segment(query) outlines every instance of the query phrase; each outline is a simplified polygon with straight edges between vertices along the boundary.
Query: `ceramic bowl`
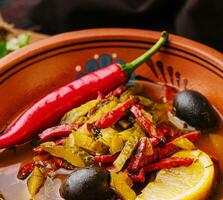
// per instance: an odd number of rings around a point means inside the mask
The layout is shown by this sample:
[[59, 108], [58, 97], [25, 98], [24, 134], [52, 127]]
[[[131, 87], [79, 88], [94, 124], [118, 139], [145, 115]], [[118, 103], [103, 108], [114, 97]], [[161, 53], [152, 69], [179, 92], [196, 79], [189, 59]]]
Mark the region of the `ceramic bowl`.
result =
[[[54, 89], [97, 69], [104, 67], [112, 63], [117, 62], [121, 63], [129, 62], [152, 46], [161, 34], [158, 32], [128, 29], [93, 29], [84, 31], [72, 32], [59, 35], [34, 43], [11, 54], [0, 60], [0, 130], [4, 128], [18, 115], [27, 107]], [[204, 94], [219, 111], [223, 114], [223, 106], [222, 102], [223, 96], [223, 58], [222, 54], [210, 48], [195, 42], [174, 35], [170, 35], [169, 42], [156, 54], [149, 60], [140, 67], [132, 74], [131, 79], [142, 80], [165, 83], [178, 87], [182, 89], [187, 88], [197, 90]], [[28, 189], [27, 191], [26, 181], [19, 181], [16, 177], [21, 161], [29, 160], [32, 156], [31, 143], [16, 149], [16, 151], [6, 150], [0, 154], [0, 176], [2, 181], [0, 185], [0, 189], [4, 196], [10, 199], [14, 199], [17, 195], [19, 199], [29, 199]], [[53, 182], [53, 191], [51, 181], [51, 189], [43, 190], [48, 192], [40, 193], [38, 199], [59, 199], [58, 189], [61, 183]], [[213, 150], [206, 145], [209, 139], [205, 134], [204, 142], [200, 147], [211, 154]], [[220, 183], [218, 187], [215, 191], [217, 198], [222, 195], [222, 186]], [[222, 155], [220, 150], [218, 158]]]
[[[54, 89], [97, 69], [104, 67], [112, 63], [117, 62], [121, 63], [130, 61], [152, 46], [160, 36], [160, 32], [129, 29], [92, 29], [87, 30], [65, 33], [37, 42], [10, 54], [4, 58], [0, 60], [0, 129], [4, 127], [28, 106], [38, 99]], [[223, 55], [213, 49], [193, 41], [174, 35], [170, 35], [168, 44], [163, 47], [158, 53], [136, 70], [131, 79], [149, 80], [171, 84], [181, 88], [185, 87], [197, 90], [204, 94], [214, 105], [223, 114], [223, 106], [222, 102], [223, 96]]]

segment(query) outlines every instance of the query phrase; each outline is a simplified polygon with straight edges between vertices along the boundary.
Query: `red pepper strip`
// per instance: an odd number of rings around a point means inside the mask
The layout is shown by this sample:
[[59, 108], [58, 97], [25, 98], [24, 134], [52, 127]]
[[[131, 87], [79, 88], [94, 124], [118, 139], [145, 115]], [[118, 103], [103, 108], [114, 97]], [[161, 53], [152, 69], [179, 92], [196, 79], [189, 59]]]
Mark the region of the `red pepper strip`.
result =
[[55, 145], [61, 145], [65, 142], [66, 138], [62, 138], [54, 141]]
[[153, 147], [157, 146], [160, 142], [160, 139], [153, 137], [154, 138], [149, 138], [150, 141]]
[[200, 131], [192, 131], [194, 132], [185, 133], [187, 134], [177, 133], [172, 133], [174, 134], [170, 137], [170, 141], [172, 141], [176, 139], [181, 137], [185, 137], [191, 141], [194, 142], [198, 140], [196, 139], [198, 139], [200, 135]]
[[114, 162], [115, 161], [119, 154], [116, 154], [112, 155], [98, 155], [94, 157], [96, 162], [107, 163]]
[[[179, 150], [179, 146], [178, 148], [173, 142], [173, 139], [172, 141], [164, 145], [164, 147], [160, 147], [158, 148], [158, 152], [159, 158], [163, 158], [168, 156], [174, 153]], [[194, 142], [199, 138], [200, 134], [200, 132], [198, 131], [193, 131], [195, 132], [188, 133], [183, 135], [177, 138], [180, 138], [178, 139], [182, 138], [186, 138], [192, 142]]]
[[194, 142], [198, 140], [200, 136], [200, 131], [192, 131], [194, 132], [187, 133], [179, 137], [180, 138], [186, 138], [192, 142]]
[[147, 138], [145, 137], [141, 137], [143, 138], [140, 138], [136, 152], [136, 154], [139, 153], [143, 152], [145, 150], [146, 146]]
[[158, 153], [158, 157], [159, 159], [164, 158], [178, 151], [179, 149], [180, 151], [180, 148], [176, 146], [176, 145], [171, 142], [169, 143], [168, 143], [162, 147], [158, 147], [157, 149]]
[[193, 159], [191, 158], [185, 158], [169, 157], [171, 158], [166, 158], [159, 161], [155, 163], [151, 164], [148, 165], [143, 168], [145, 172], [151, 172], [166, 168], [169, 168], [183, 166], [188, 166], [192, 164], [193, 163]]
[[105, 94], [120, 85], [126, 83], [132, 72], [140, 65], [148, 59], [154, 54], [165, 44], [168, 39], [168, 32], [163, 32], [159, 40], [154, 46], [142, 55], [131, 62], [123, 65], [117, 64], [113, 64], [105, 68], [101, 68], [82, 77], [64, 86], [63, 86], [47, 95], [40, 100], [35, 103], [19, 116], [17, 120], [10, 124], [6, 131], [0, 135], [0, 149], [3, 148], [13, 147], [14, 146], [25, 142], [37, 135], [40, 132], [49, 127], [53, 126], [58, 123], [62, 116], [67, 112], [73, 108], [92, 99], [97, 97], [97, 92], [100, 91]]
[[59, 158], [55, 157], [54, 157], [50, 159], [49, 162], [50, 163], [54, 164], [57, 169], [60, 168], [61, 168], [62, 164], [63, 164], [63, 160]]
[[130, 111], [134, 114], [137, 119], [142, 125], [145, 129], [151, 138], [152, 137], [154, 136], [151, 134], [151, 126], [152, 126], [151, 122], [144, 117], [142, 113], [140, 108], [139, 107], [134, 105], [134, 106], [131, 107]]
[[157, 128], [156, 129], [156, 133], [158, 137], [158, 138], [162, 138], [162, 140], [165, 140], [165, 141], [162, 142], [165, 142], [166, 140], [167, 136], [169, 135], [171, 131], [170, 128], [163, 124], [159, 124]]
[[76, 169], [76, 167], [70, 164], [64, 160], [60, 158], [56, 157], [53, 157], [51, 160], [52, 163], [55, 164], [56, 169], [63, 168], [68, 170], [72, 170]]
[[106, 98], [108, 98], [112, 96], [117, 96], [117, 97], [121, 95], [127, 88], [125, 85], [122, 85], [120, 86], [114, 90], [112, 91], [107, 95], [106, 94]]
[[151, 139], [150, 141], [151, 137], [150, 139], [146, 137], [142, 137], [144, 138], [140, 138], [139, 144], [138, 148], [136, 152], [142, 153], [141, 152], [146, 156], [154, 154], [153, 153], [153, 147], [151, 143]]
[[116, 171], [117, 170], [115, 166], [113, 164], [109, 163], [102, 163], [101, 167], [100, 165], [101, 168], [106, 170], [109, 171]]
[[128, 166], [127, 169], [131, 171], [135, 171], [142, 167], [146, 159], [144, 158], [149, 157], [153, 157], [154, 153], [152, 145], [149, 139], [149, 138], [144, 137], [140, 139], [136, 152], [137, 153], [133, 156], [131, 158]]
[[[39, 147], [36, 147], [32, 149], [33, 153], [35, 153], [37, 155], [41, 155], [49, 152], [44, 151], [41, 146], [37, 146]], [[62, 145], [64, 143], [65, 139], [66, 138], [62, 138], [54, 141], [54, 145]]]
[[149, 137], [156, 137], [160, 139], [158, 135], [153, 135], [153, 133], [151, 131], [152, 126], [152, 122], [144, 116], [140, 107], [136, 105], [133, 105], [130, 110], [135, 116], [136, 118], [139, 122], [149, 135]]
[[[173, 142], [169, 142], [162, 147], [157, 147], [153, 149], [153, 155], [145, 156], [144, 157], [142, 153], [137, 155], [137, 157], [135, 156], [132, 157], [129, 164], [128, 169], [130, 171], [136, 171], [140, 169], [142, 167], [158, 159], [164, 158], [174, 153], [180, 149], [175, 144], [174, 146]], [[195, 142], [199, 137], [200, 133], [199, 131], [195, 131], [195, 132], [188, 133], [181, 136], [178, 138], [186, 138], [193, 142]], [[152, 139], [151, 137], [150, 140]]]
[[131, 98], [126, 101], [112, 110], [113, 111], [106, 113], [108, 114], [103, 115], [101, 119], [93, 123], [99, 128], [107, 128], [112, 126], [121, 118], [126, 115], [126, 111], [134, 104], [138, 101], [138, 98], [136, 97], [132, 97], [134, 98]]
[[17, 178], [23, 180], [27, 178], [31, 173], [33, 170], [35, 166], [35, 164], [33, 161], [29, 163], [27, 163], [21, 166], [17, 175]]
[[98, 94], [97, 99], [101, 100], [105, 98], [105, 95], [99, 91], [98, 90]]
[[200, 131], [192, 131], [194, 132], [185, 133], [187, 134], [177, 133], [170, 137], [170, 142], [175, 140], [175, 139], [183, 137], [184, 138], [186, 138], [192, 142], [193, 142], [197, 141], [200, 136]]
[[143, 168], [142, 169], [141, 168], [137, 174], [134, 174], [128, 173], [129, 176], [133, 182], [139, 182], [144, 183], [145, 181], [145, 172]]
[[122, 85], [120, 86], [114, 90], [110, 92], [105, 96], [104, 94], [99, 91], [98, 90], [98, 94], [97, 99], [101, 99], [100, 100], [107, 98], [106, 99], [112, 96], [116, 96], [117, 97], [121, 95], [127, 88], [125, 85]]
[[143, 157], [145, 158], [141, 160], [143, 161], [139, 164], [139, 168], [144, 166], [155, 161], [159, 158], [158, 155], [157, 147], [156, 149], [155, 147], [153, 155]]
[[127, 78], [124, 70], [118, 64], [114, 64], [104, 68], [102, 68], [94, 72], [88, 74], [56, 90], [49, 94], [33, 105], [27, 110], [12, 124], [9, 127], [5, 132], [0, 135], [0, 148], [4, 148], [13, 146], [25, 142], [30, 139], [42, 130], [53, 125], [57, 124], [63, 115], [74, 107], [78, 106], [83, 103], [96, 97], [99, 90], [104, 93], [106, 93], [117, 86], [126, 82]]
[[40, 134], [39, 135], [39, 136], [41, 140], [42, 141], [46, 141], [56, 137], [66, 137], [70, 134], [72, 129], [73, 129], [73, 126], [72, 125], [64, 124], [62, 125], [61, 125], [49, 128], [44, 131]]
[[69, 170], [73, 170], [77, 168], [76, 167], [68, 163], [64, 160], [60, 158], [56, 157], [53, 157], [47, 160], [45, 160], [42, 162], [46, 165], [50, 164], [51, 167], [47, 173], [50, 172], [56, 171], [57, 169], [62, 168]]
[[127, 168], [129, 171], [134, 172], [138, 171], [139, 169], [148, 164], [155, 161], [158, 158], [157, 149], [154, 149], [154, 151], [152, 155], [148, 155], [148, 156], [143, 155], [143, 153], [140, 153], [136, 156], [132, 157]]
[[36, 147], [32, 149], [33, 153], [35, 153], [37, 155], [41, 155], [47, 153], [47, 152], [42, 149], [43, 148], [39, 146], [37, 147]]

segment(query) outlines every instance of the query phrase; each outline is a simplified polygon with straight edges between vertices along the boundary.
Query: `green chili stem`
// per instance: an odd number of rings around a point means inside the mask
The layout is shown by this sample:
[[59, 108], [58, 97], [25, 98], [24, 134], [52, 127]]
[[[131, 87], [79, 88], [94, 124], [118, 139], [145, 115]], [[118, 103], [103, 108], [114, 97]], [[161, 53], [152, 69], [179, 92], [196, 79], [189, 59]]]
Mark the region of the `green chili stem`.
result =
[[168, 33], [167, 31], [163, 31], [161, 34], [160, 39], [148, 50], [142, 55], [134, 60], [130, 63], [129, 63], [122, 65], [123, 70], [128, 74], [130, 74], [139, 66], [153, 55], [167, 42], [168, 38]]

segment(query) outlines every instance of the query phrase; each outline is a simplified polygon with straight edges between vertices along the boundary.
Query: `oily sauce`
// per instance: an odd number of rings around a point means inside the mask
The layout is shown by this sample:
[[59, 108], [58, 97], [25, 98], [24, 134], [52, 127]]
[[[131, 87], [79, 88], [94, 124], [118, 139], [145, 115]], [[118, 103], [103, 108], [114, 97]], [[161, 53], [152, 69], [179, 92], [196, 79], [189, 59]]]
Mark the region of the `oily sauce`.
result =
[[[7, 200], [29, 200], [30, 196], [27, 187], [27, 180], [22, 181], [22, 180], [17, 179], [17, 174], [21, 164], [22, 163], [32, 160], [33, 156], [32, 149], [32, 145], [28, 143], [19, 147], [15, 149], [5, 150], [0, 150], [0, 197], [3, 196]], [[223, 158], [222, 154], [223, 142], [223, 124], [217, 132], [207, 134], [203, 134], [199, 140], [196, 144], [196, 146], [213, 157], [213, 161], [217, 158], [215, 162], [216, 164], [216, 182], [213, 187], [212, 191], [208, 199], [211, 200], [223, 200]], [[59, 170], [55, 176], [55, 178], [47, 178], [47, 179], [44, 185], [36, 196], [35, 200], [62, 200], [59, 194], [59, 188], [62, 181], [71, 171], [63, 170]], [[158, 97], [157, 89], [160, 87], [155, 87], [156, 92], [154, 94]], [[152, 88], [150, 86], [149, 90]]]

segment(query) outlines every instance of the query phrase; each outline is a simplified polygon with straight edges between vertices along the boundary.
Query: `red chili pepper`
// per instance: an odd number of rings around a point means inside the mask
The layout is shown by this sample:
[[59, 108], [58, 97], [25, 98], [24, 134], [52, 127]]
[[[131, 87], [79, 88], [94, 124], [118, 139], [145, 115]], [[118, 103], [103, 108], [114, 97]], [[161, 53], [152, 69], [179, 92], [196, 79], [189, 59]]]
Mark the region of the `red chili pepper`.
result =
[[144, 162], [148, 162], [148, 159], [145, 158], [149, 158], [154, 159], [154, 152], [153, 147], [149, 139], [149, 138], [144, 137], [140, 139], [138, 146], [136, 150], [136, 154], [135, 155], [131, 157], [129, 164], [127, 168], [130, 171], [136, 171], [146, 164], [149, 164]]
[[63, 164], [63, 160], [61, 158], [53, 157], [52, 159], [51, 157], [51, 162], [55, 164], [56, 168], [61, 168]]
[[114, 90], [112, 91], [107, 95], [106, 94], [106, 98], [108, 98], [112, 96], [119, 96], [128, 88], [126, 86], [122, 85], [120, 86]]
[[145, 172], [149, 172], [156, 171], [161, 169], [168, 168], [183, 166], [188, 166], [192, 164], [193, 163], [193, 159], [191, 158], [185, 158], [169, 157], [171, 158], [166, 158], [159, 161], [155, 163], [151, 164], [148, 165], [143, 168]]
[[105, 95], [99, 91], [98, 90], [98, 94], [97, 99], [101, 100], [105, 98]]
[[165, 141], [165, 138], [163, 138], [163, 135], [159, 135], [157, 134], [155, 128], [153, 133], [152, 131], [152, 121], [145, 116], [144, 115], [141, 108], [137, 105], [133, 105], [130, 110], [134, 115], [141, 125], [149, 135], [150, 138], [155, 137], [161, 140], [161, 141]]
[[[159, 147], [153, 148], [153, 153], [152, 155], [144, 156], [142, 153], [132, 157], [129, 163], [128, 168], [129, 171], [136, 171], [140, 169], [142, 167], [157, 160], [157, 159], [161, 159], [166, 157], [178, 151], [181, 148], [177, 147], [172, 141], [168, 143], [161, 147]], [[191, 141], [193, 142], [197, 140], [199, 137], [200, 133], [199, 131], [196, 131], [182, 135], [179, 137], [177, 138], [186, 138]], [[152, 139], [151, 137], [150, 140]]]
[[23, 180], [27, 178], [31, 173], [33, 170], [35, 166], [35, 164], [32, 160], [32, 162], [27, 163], [21, 166], [17, 175], [17, 178]]
[[110, 112], [106, 114], [99, 120], [94, 123], [98, 128], [107, 128], [112, 126], [120, 119], [124, 116], [126, 115], [126, 111], [134, 104], [138, 101], [138, 99], [137, 97], [133, 97], [133, 98], [127, 100], [123, 103], [115, 108]]
[[120, 86], [114, 90], [110, 92], [105, 96], [104, 94], [99, 91], [98, 90], [98, 94], [97, 99], [101, 99], [100, 100], [107, 98], [106, 99], [112, 96], [116, 96], [117, 97], [121, 95], [127, 88], [125, 85], [122, 85]]
[[60, 168], [63, 168], [69, 170], [73, 170], [77, 168], [66, 161], [62, 159], [57, 157], [53, 157], [52, 159], [51, 157], [51, 163], [52, 163], [54, 164], [56, 168], [55, 168], [56, 170]]
[[145, 172], [143, 168], [141, 169], [140, 169], [138, 173], [134, 174], [130, 173], [128, 173], [129, 176], [133, 182], [139, 182], [144, 183], [145, 181]]
[[102, 163], [100, 167], [103, 169], [107, 170], [108, 171], [117, 171], [116, 167], [111, 163]]
[[68, 136], [71, 132], [72, 129], [74, 129], [72, 125], [64, 124], [62, 125], [61, 125], [49, 128], [44, 131], [40, 134], [39, 135], [39, 136], [41, 140], [42, 141], [46, 141], [56, 137], [64, 137]]
[[61, 145], [65, 142], [66, 138], [61, 138], [59, 139], [58, 139], [54, 141], [55, 145]]
[[160, 139], [153, 137], [154, 138], [149, 138], [150, 141], [153, 147], [157, 146], [160, 142]]
[[107, 163], [114, 162], [118, 156], [120, 154], [115, 154], [113, 155], [98, 155], [94, 157], [94, 158], [96, 162]]
[[150, 49], [141, 56], [136, 59], [130, 63], [121, 65], [119, 64], [113, 64], [107, 67], [99, 69], [80, 78], [52, 92], [37, 102], [19, 116], [17, 120], [10, 125], [5, 132], [0, 135], [0, 149], [14, 146], [23, 143], [32, 138], [40, 132], [48, 127], [53, 126], [58, 123], [61, 117], [68, 111], [74, 107], [78, 106], [83, 103], [89, 100], [97, 97], [97, 92], [100, 91], [103, 93], [107, 93], [118, 86], [125, 83], [128, 79], [129, 75], [140, 65], [147, 59], [157, 52], [166, 42], [168, 38], [168, 32], [163, 32], [158, 42]]
[[191, 141], [192, 142], [193, 142], [197, 141], [200, 136], [200, 131], [192, 131], [194, 132], [190, 132], [185, 134], [180, 133], [176, 133], [170, 137], [170, 141], [172, 141], [178, 138], [184, 137]]
[[157, 149], [158, 153], [158, 157], [161, 159], [162, 158], [164, 158], [178, 151], [179, 149], [180, 151], [180, 148], [176, 146], [176, 145], [171, 142], [166, 144], [162, 147], [158, 147]]
[[35, 153], [37, 155], [41, 155], [47, 153], [47, 152], [43, 150], [41, 146], [37, 146], [39, 147], [36, 147], [32, 149], [33, 153]]
[[156, 129], [156, 133], [158, 138], [162, 138], [162, 141], [165, 142], [167, 137], [170, 133], [170, 128], [163, 124], [159, 124], [157, 128]]
[[73, 170], [77, 168], [66, 161], [60, 158], [56, 157], [53, 157], [51, 158], [42, 162], [46, 165], [50, 164], [48, 165], [50, 165], [49, 170], [46, 171], [46, 173], [52, 172], [58, 170], [56, 169], [63, 168], [69, 170]]
[[186, 138], [192, 142], [194, 142], [198, 140], [200, 136], [201, 132], [199, 131], [192, 131], [194, 132], [187, 133], [179, 137], [180, 138]]
[[[47, 152], [43, 150], [44, 149], [40, 146], [36, 147], [32, 149], [33, 153], [35, 153], [36, 155], [40, 155], [48, 153]], [[64, 143], [65, 139], [66, 138], [60, 138], [62, 139], [55, 140], [53, 145], [62, 145]]]
[[136, 172], [137, 171], [144, 166], [152, 162], [153, 162], [158, 159], [157, 149], [154, 149], [154, 151], [152, 155], [145, 156], [141, 153], [136, 156], [137, 157], [132, 157], [130, 161], [127, 169], [132, 172]]
[[[168, 156], [174, 153], [180, 149], [180, 148], [176, 146], [173, 142], [173, 139], [172, 141], [166, 144], [162, 147], [158, 147], [158, 154], [159, 158], [163, 158]], [[193, 131], [195, 132], [188, 133], [183, 135], [177, 138], [180, 138], [178, 139], [182, 138], [186, 138], [192, 142], [194, 142], [199, 138], [200, 134], [200, 132], [198, 131]]]
[[153, 146], [150, 139], [152, 138], [142, 137], [144, 138], [140, 138], [138, 150], [136, 152], [139, 150], [139, 152], [141, 152], [146, 156], [152, 155], [153, 153]]

